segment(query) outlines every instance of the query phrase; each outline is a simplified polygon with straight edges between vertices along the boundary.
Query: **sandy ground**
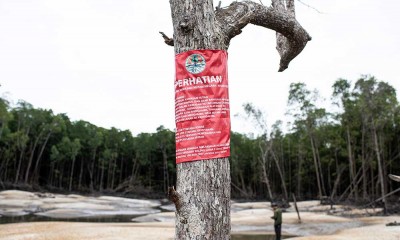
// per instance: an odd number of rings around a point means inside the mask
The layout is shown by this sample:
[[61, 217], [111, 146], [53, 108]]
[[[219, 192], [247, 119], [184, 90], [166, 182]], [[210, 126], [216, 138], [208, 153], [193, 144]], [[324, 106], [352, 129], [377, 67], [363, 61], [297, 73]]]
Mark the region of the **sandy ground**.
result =
[[140, 224], [136, 223], [82, 223], [60, 222], [37, 222], [35, 223], [5, 224], [0, 226], [0, 239], [15, 240], [29, 240], [33, 239], [38, 240], [95, 240], [127, 240], [125, 239], [140, 240], [173, 239], [174, 233], [174, 229], [173, 224], [157, 223]]
[[[141, 240], [169, 240], [174, 239], [174, 212], [163, 212], [147, 215], [137, 220], [143, 222], [137, 223], [90, 223], [68, 222], [40, 222], [28, 223], [0, 224], [0, 240], [95, 240], [120, 240], [124, 239]], [[327, 206], [321, 206], [318, 201], [298, 202], [301, 219], [300, 224], [296, 212], [291, 208], [282, 214], [284, 223], [282, 227], [283, 234], [301, 236], [290, 239], [301, 240], [330, 240], [367, 239], [400, 240], [400, 226], [386, 226], [387, 223], [396, 221], [400, 223], [400, 216], [375, 217], [355, 217], [351, 218], [336, 216], [345, 210], [347, 214], [352, 213], [359, 216], [361, 210], [352, 210], [346, 209], [342, 206], [334, 206], [334, 210]], [[273, 225], [271, 217], [272, 213], [268, 202], [259, 202], [255, 203], [232, 203], [232, 234], [247, 233], [255, 233], [264, 234], [273, 232]], [[46, 205], [62, 204], [65, 208], [70, 203], [72, 207], [77, 207], [77, 200], [81, 200], [85, 197], [72, 195], [53, 197], [38, 197], [29, 193], [17, 191], [0, 192], [0, 210], [5, 211], [6, 206], [11, 208], [29, 206], [33, 203]], [[113, 199], [108, 197], [89, 200], [93, 203], [100, 204]], [[90, 208], [88, 207], [99, 208], [98, 205], [86, 204], [80, 207]], [[153, 202], [138, 202], [143, 205], [153, 204]], [[380, 209], [370, 209], [369, 213]], [[132, 202], [137, 200], [126, 200]]]
[[[396, 217], [389, 217], [379, 218], [375, 219], [376, 222], [372, 225], [365, 226], [361, 227], [347, 229], [339, 231], [331, 235], [323, 235], [298, 237], [294, 238], [289, 238], [295, 240], [350, 240], [348, 239], [355, 240], [400, 240], [400, 226], [395, 226], [389, 227], [384, 224], [393, 221], [400, 221], [400, 216]], [[367, 218], [365, 222], [370, 222]]]

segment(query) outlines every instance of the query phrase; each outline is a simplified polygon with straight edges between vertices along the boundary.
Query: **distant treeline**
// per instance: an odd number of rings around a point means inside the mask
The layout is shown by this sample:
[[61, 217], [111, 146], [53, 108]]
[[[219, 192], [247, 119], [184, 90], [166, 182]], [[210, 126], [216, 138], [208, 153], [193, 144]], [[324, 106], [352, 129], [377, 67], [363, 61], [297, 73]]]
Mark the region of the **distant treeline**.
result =
[[[266, 125], [264, 113], [251, 104], [244, 104], [245, 116], [249, 123], [257, 127], [260, 133], [257, 137], [235, 132], [231, 133], [231, 158], [232, 196], [236, 198], [281, 199], [292, 199], [293, 194], [299, 199], [306, 199], [326, 197], [338, 200], [350, 199], [369, 201], [382, 197], [400, 186], [386, 177], [390, 173], [400, 175], [400, 110], [395, 91], [393, 87], [370, 76], [363, 76], [354, 83], [343, 79], [337, 80], [332, 87], [331, 104], [338, 110], [332, 113], [321, 107], [317, 90], [309, 90], [304, 83], [292, 83], [290, 86], [287, 111], [292, 120], [289, 124], [289, 130], [283, 130], [282, 122], [278, 121], [269, 129]], [[102, 128], [85, 121], [72, 121], [64, 114], [55, 114], [51, 111], [33, 107], [29, 103], [22, 101], [11, 107], [7, 100], [0, 98], [0, 187], [6, 188], [21, 186], [48, 190], [121, 193], [148, 196], [165, 196], [168, 186], [175, 185], [175, 133], [160, 126], [155, 133], [142, 133], [134, 137], [129, 130], [109, 129]]]

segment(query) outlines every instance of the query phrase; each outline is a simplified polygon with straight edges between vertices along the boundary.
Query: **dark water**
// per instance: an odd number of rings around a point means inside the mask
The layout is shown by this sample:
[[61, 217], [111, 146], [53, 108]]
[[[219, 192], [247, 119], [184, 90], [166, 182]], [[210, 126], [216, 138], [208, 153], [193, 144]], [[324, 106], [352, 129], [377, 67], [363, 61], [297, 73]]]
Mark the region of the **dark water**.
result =
[[51, 218], [43, 216], [31, 215], [26, 215], [24, 216], [8, 217], [4, 216], [0, 217], [0, 224], [16, 223], [29, 222], [33, 222], [54, 221], [79, 222], [112, 222], [116, 223], [121, 222], [132, 222], [131, 220], [132, 218], [141, 216], [143, 215], [131, 215], [113, 216], [91, 217], [69, 218]]

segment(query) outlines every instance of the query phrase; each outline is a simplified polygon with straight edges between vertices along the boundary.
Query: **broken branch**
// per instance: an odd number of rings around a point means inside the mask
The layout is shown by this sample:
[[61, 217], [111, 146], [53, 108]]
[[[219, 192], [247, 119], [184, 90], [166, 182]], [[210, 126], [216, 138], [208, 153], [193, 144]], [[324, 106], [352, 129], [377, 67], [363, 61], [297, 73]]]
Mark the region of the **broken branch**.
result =
[[170, 46], [174, 46], [174, 41], [173, 39], [168, 37], [167, 35], [162, 32], [159, 32], [162, 36], [164, 38], [164, 42], [168, 45]]
[[274, 0], [272, 6], [273, 7], [266, 7], [260, 4], [250, 1], [234, 2], [228, 7], [216, 12], [216, 17], [219, 24], [223, 30], [227, 35], [227, 45], [232, 38], [241, 33], [241, 29], [245, 27], [249, 23], [270, 29], [277, 32], [277, 49], [281, 57], [279, 71], [280, 72], [284, 71], [292, 60], [302, 51], [311, 38], [305, 29], [295, 20], [294, 1], [288, 1], [286, 7], [280, 1]]

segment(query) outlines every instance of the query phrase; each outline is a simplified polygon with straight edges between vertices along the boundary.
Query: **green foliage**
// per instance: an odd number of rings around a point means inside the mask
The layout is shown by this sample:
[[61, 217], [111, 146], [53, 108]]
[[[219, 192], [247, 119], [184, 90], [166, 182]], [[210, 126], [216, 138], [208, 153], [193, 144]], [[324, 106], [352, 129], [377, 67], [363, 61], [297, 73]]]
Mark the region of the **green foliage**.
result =
[[[363, 76], [353, 83], [345, 79], [338, 79], [332, 86], [332, 104], [339, 110], [331, 113], [321, 106], [318, 91], [308, 89], [305, 83], [291, 83], [289, 93], [287, 114], [292, 117], [289, 131], [284, 130], [284, 122], [278, 121], [268, 128], [266, 114], [251, 103], [244, 104], [244, 113], [258, 131], [259, 135], [255, 137], [236, 132], [231, 132], [231, 164], [232, 196], [242, 198], [270, 198], [265, 181], [268, 177], [273, 197], [286, 198], [286, 194], [294, 193], [298, 199], [315, 198], [320, 194], [332, 195], [337, 198], [357, 195], [374, 198], [379, 193], [377, 151], [383, 162], [385, 173], [400, 174], [400, 108], [394, 87], [371, 76]], [[156, 193], [164, 197], [165, 186], [175, 184], [175, 133], [161, 125], [153, 133], [141, 133], [135, 136], [128, 130], [122, 130], [115, 128], [105, 129], [82, 120], [73, 122], [64, 114], [55, 114], [50, 110], [35, 108], [29, 103], [22, 101], [18, 102], [15, 107], [10, 107], [8, 101], [0, 98], [0, 182], [15, 183], [25, 180], [29, 184], [62, 189], [68, 186], [74, 190], [89, 191], [100, 190], [133, 193]], [[351, 186], [351, 171], [355, 172], [357, 183]], [[386, 183], [386, 187], [393, 188], [393, 184]], [[373, 137], [376, 132], [377, 142]]]

